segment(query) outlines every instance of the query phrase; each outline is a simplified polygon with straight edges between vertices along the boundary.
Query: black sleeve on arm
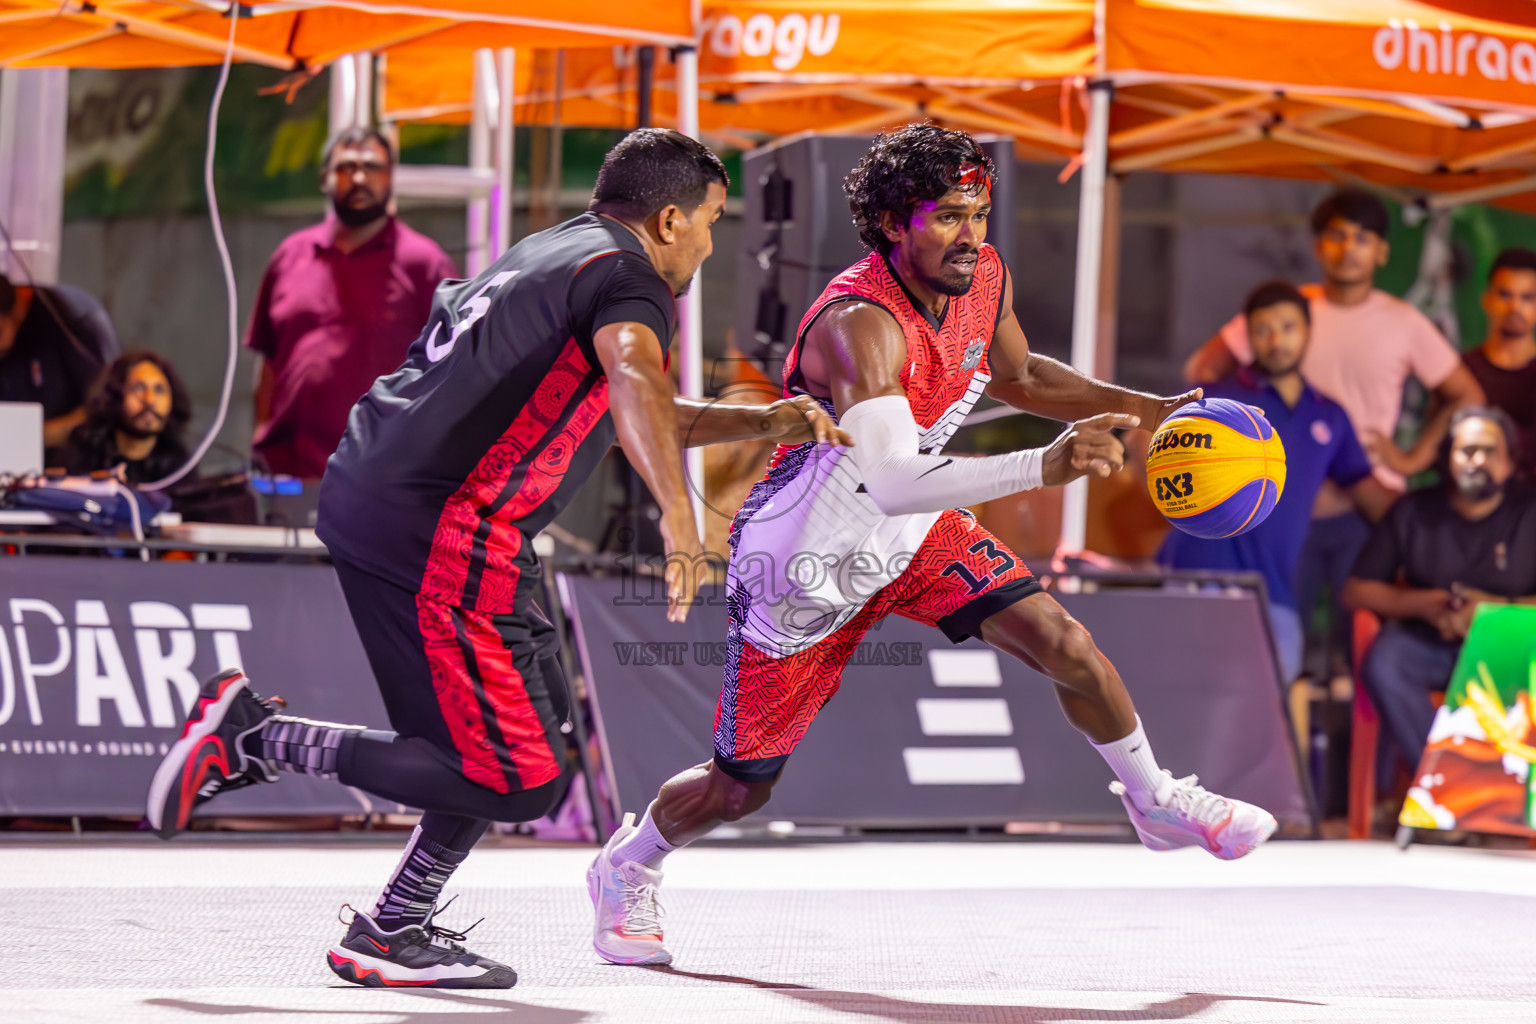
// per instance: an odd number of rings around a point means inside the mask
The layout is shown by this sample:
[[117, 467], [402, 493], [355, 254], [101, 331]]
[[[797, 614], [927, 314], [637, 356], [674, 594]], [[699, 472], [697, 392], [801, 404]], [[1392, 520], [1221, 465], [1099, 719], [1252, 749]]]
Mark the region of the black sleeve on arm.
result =
[[1407, 526], [1407, 513], [1412, 501], [1398, 500], [1382, 520], [1373, 526], [1371, 534], [1352, 568], [1350, 575], [1357, 578], [1391, 583], [1396, 581], [1403, 566], [1404, 552], [1402, 542]]
[[675, 301], [665, 283], [648, 261], [632, 253], [622, 252], [595, 259], [578, 273], [570, 290], [570, 307], [579, 342], [590, 359], [596, 361], [592, 338], [597, 331], [609, 323], [634, 322], [645, 325], [655, 333], [665, 353], [670, 344], [675, 327]]

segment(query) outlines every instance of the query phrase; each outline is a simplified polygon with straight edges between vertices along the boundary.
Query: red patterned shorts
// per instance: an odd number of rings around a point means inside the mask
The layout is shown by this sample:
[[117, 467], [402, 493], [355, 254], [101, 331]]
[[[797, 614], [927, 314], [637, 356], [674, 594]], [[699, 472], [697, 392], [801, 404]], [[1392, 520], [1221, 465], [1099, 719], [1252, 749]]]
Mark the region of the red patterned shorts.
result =
[[878, 591], [845, 625], [813, 646], [786, 657], [771, 657], [744, 638], [734, 607], [729, 622], [725, 678], [715, 717], [715, 761], [726, 774], [748, 782], [771, 781], [777, 776], [821, 708], [837, 692], [843, 671], [870, 627], [892, 613], [939, 627], [954, 643], [980, 634], [981, 623], [994, 613], [1042, 589], [1028, 567], [966, 510], [948, 510], [939, 517], [900, 576]]

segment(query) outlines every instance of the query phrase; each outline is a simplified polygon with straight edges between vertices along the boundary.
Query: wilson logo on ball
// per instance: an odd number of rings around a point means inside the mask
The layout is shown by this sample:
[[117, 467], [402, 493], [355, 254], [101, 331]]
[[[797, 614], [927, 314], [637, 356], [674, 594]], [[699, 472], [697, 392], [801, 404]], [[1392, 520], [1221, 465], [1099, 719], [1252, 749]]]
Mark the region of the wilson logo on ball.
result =
[[1165, 433], [1161, 432], [1155, 437], [1149, 450], [1149, 454], [1155, 454], [1162, 451], [1180, 448], [1198, 448], [1211, 449], [1213, 445], [1213, 435], [1209, 433], [1197, 434], [1187, 431], [1176, 433]]

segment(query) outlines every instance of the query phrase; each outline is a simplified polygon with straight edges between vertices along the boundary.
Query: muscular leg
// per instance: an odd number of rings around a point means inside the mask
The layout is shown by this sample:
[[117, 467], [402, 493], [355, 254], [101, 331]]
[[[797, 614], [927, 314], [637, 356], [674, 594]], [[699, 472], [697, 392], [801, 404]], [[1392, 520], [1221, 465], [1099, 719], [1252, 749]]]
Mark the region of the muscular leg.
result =
[[712, 760], [683, 771], [663, 784], [657, 798], [650, 807], [650, 813], [663, 839], [672, 847], [686, 845], [706, 834], [723, 822], [735, 821], [761, 808], [769, 800], [774, 782], [749, 783], [738, 780], [724, 773]]
[[1131, 734], [1138, 725], [1134, 706], [1116, 669], [1097, 648], [1087, 630], [1047, 593], [1037, 593], [1012, 604], [983, 621], [981, 636], [986, 643], [1015, 657], [1053, 681], [1058, 700], [1069, 723], [1096, 744], [1109, 743]]
[[1066, 719], [1090, 740], [1124, 786], [1125, 796], [1143, 812], [1167, 798], [1174, 780], [1159, 768], [1132, 702], [1116, 669], [1096, 647], [1088, 631], [1050, 596], [1040, 591], [1013, 602], [981, 622], [981, 636], [987, 643], [1018, 658], [1052, 680]]

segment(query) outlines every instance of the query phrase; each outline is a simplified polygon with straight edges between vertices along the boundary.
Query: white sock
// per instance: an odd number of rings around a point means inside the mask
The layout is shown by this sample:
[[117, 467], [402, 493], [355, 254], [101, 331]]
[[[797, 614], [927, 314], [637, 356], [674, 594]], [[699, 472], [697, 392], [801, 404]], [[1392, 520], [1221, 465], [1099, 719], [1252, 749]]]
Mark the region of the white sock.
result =
[[1127, 790], [1127, 794], [1135, 805], [1143, 811], [1160, 802], [1159, 797], [1166, 787], [1171, 787], [1172, 779], [1160, 769], [1154, 757], [1138, 715], [1135, 729], [1124, 738], [1104, 744], [1092, 744], [1109, 765]]
[[616, 865], [628, 862], [637, 862], [648, 868], [658, 868], [665, 856], [676, 848], [663, 838], [653, 819], [650, 806], [646, 812], [635, 831], [614, 847], [610, 855], [611, 862]]

